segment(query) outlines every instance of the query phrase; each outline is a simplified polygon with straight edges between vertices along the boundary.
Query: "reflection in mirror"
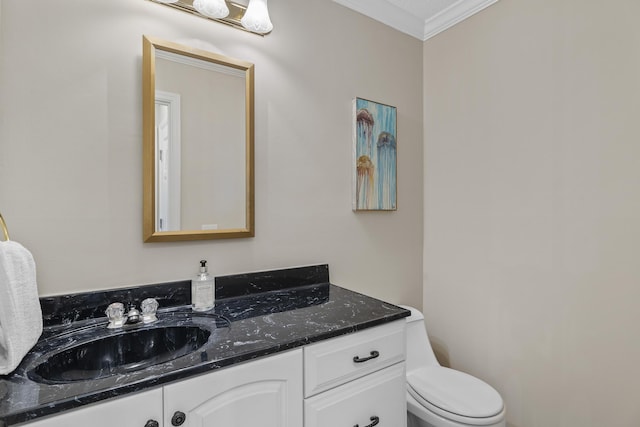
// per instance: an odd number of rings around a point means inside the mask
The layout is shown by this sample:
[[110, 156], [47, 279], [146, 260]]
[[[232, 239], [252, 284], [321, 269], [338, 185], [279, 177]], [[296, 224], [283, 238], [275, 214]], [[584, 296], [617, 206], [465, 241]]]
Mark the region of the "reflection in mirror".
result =
[[250, 237], [254, 236], [253, 180], [253, 64], [145, 36], [143, 41], [144, 177], [144, 241], [164, 241]]
[[181, 186], [181, 163], [180, 98], [179, 94], [156, 90], [155, 95], [155, 151], [156, 167], [155, 182], [156, 212], [155, 216], [156, 222], [156, 231], [173, 231], [180, 230], [181, 226], [180, 216], [181, 212], [181, 198], [180, 194]]

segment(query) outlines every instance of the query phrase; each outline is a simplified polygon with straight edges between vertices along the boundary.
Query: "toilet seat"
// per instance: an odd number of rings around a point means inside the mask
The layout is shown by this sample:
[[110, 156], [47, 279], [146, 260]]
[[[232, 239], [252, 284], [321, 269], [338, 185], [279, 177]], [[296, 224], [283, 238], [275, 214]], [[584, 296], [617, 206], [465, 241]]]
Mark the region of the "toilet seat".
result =
[[442, 417], [454, 421], [474, 425], [492, 425], [504, 417], [504, 405], [501, 397], [495, 389], [479, 379], [462, 372], [439, 366], [428, 366], [407, 373], [407, 391], [416, 401], [429, 410]]

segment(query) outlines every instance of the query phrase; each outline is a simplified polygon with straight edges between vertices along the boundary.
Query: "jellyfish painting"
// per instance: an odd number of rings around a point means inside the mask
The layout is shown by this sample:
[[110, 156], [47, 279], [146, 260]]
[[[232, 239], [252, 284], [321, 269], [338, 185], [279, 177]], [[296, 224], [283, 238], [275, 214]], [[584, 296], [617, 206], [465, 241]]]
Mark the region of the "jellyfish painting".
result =
[[396, 116], [396, 108], [394, 107], [360, 98], [355, 98], [354, 103], [354, 139], [353, 146], [354, 154], [353, 207], [354, 211], [365, 210], [396, 210], [397, 186], [397, 165]]
[[358, 157], [357, 164], [357, 179], [356, 198], [358, 202], [358, 209], [367, 209], [367, 207], [374, 194], [374, 167], [369, 157], [365, 155]]
[[373, 117], [369, 111], [366, 108], [358, 109], [356, 116], [357, 130], [357, 145], [358, 143], [357, 151], [362, 155], [371, 156], [371, 152], [373, 136], [373, 130], [374, 122]]
[[377, 158], [377, 171], [376, 180], [378, 209], [384, 209], [395, 208], [396, 194], [396, 141], [395, 136], [387, 132], [383, 132], [378, 135], [377, 148], [378, 153]]

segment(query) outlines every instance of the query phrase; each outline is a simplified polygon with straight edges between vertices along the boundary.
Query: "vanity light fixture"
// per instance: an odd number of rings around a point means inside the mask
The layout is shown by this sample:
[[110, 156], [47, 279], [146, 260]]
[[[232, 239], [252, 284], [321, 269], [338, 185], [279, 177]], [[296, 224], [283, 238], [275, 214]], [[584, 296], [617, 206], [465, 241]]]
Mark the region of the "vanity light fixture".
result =
[[225, 0], [193, 0], [193, 7], [200, 13], [210, 18], [219, 19], [227, 17], [229, 14], [229, 9], [226, 4]]
[[264, 35], [272, 31], [273, 25], [270, 19], [267, 4], [267, 0], [248, 0], [248, 7], [247, 0], [238, 0], [240, 3], [228, 0], [151, 0], [151, 1], [205, 18], [219, 22], [260, 35]]
[[250, 0], [248, 7], [241, 21], [241, 25], [250, 31], [262, 34], [272, 32], [273, 26], [268, 13], [267, 0]]

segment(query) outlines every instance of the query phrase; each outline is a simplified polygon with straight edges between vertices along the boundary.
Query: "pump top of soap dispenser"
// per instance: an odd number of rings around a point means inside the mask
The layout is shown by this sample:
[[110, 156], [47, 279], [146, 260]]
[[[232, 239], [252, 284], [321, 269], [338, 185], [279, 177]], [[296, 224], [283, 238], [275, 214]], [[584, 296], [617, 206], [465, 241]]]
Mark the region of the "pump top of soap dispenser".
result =
[[208, 272], [207, 261], [205, 260], [201, 260], [200, 262], [200, 266], [199, 273], [197, 276], [200, 281], [206, 280], [210, 280], [210, 276]]

